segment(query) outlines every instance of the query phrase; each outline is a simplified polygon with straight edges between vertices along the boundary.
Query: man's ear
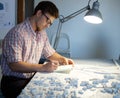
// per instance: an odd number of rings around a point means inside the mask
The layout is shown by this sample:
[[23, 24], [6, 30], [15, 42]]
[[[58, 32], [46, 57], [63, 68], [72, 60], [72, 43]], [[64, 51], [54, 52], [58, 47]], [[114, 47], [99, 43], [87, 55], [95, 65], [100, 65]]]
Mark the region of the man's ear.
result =
[[40, 10], [38, 10], [36, 14], [38, 18], [39, 17], [42, 15], [42, 11]]

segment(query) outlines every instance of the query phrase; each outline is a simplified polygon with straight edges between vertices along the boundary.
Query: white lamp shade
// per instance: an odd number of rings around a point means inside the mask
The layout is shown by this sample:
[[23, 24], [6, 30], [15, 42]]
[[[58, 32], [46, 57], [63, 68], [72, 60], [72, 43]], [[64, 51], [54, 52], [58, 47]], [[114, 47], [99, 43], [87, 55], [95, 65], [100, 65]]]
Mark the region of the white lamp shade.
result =
[[90, 23], [97, 24], [102, 23], [102, 16], [100, 12], [98, 11], [100, 10], [92, 9], [88, 11], [84, 17], [84, 20]]
[[102, 23], [102, 19], [103, 21], [102, 16], [99, 10], [99, 5], [100, 5], [98, 1], [95, 1], [93, 4], [92, 9], [89, 10], [84, 17], [84, 19], [88, 22], [95, 24], [97, 24]]

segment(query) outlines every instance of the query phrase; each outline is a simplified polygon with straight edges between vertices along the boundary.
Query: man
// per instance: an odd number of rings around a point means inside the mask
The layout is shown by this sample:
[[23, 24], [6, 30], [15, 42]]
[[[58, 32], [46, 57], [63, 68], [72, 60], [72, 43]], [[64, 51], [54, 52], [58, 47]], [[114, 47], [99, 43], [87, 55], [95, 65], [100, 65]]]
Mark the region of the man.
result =
[[[58, 18], [59, 13], [57, 8], [52, 2], [48, 1], [41, 1], [36, 7], [34, 11], [34, 14], [29, 18], [28, 18], [23, 22], [14, 27], [9, 31], [5, 37], [3, 43], [2, 52], [2, 62], [1, 66], [3, 75], [1, 83], [1, 88], [3, 95], [7, 98], [16, 98], [20, 93], [22, 89], [23, 89], [33, 76], [35, 72], [44, 72], [42, 71], [48, 72], [52, 72], [57, 69], [58, 66], [61, 65], [74, 64], [73, 60], [69, 59], [58, 54], [50, 45], [45, 29], [51, 25], [53, 24], [54, 19]], [[47, 60], [48, 58], [49, 62], [44, 64], [40, 64], [38, 63], [40, 58], [42, 54]]]

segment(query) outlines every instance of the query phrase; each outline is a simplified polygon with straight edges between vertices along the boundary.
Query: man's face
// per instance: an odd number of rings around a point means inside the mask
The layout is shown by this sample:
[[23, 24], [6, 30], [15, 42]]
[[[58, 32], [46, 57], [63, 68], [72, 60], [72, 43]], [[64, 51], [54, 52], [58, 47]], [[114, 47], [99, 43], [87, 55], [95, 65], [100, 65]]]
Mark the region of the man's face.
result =
[[37, 17], [38, 15], [37, 19], [38, 18], [36, 22], [36, 26], [38, 31], [40, 31], [47, 28], [51, 26], [55, 18], [51, 16], [51, 15], [47, 13], [43, 13], [40, 11], [39, 10]]

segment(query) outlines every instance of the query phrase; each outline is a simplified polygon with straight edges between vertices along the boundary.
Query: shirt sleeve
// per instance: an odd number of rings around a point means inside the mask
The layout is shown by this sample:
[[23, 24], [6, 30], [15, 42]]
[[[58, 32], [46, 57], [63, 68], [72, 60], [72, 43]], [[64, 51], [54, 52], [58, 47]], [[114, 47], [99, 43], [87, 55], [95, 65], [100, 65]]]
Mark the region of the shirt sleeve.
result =
[[43, 54], [45, 58], [47, 58], [55, 53], [55, 50], [54, 49], [50, 44], [48, 37], [46, 35], [45, 44], [43, 50]]
[[3, 46], [4, 50], [3, 48], [4, 51], [3, 51], [5, 58], [6, 56], [7, 63], [13, 62], [17, 62], [22, 60], [22, 41], [20, 40], [22, 40], [19, 32], [18, 32], [13, 31], [9, 32], [5, 38], [4, 43], [4, 48]]

